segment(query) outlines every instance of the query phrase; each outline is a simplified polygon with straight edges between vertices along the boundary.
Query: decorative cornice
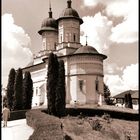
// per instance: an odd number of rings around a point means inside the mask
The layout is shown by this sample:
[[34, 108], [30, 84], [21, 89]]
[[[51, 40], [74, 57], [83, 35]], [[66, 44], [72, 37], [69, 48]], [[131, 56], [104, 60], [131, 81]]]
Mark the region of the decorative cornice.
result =
[[64, 75], [68, 77], [77, 76], [86, 76], [84, 75], [88, 76], [86, 75], [90, 76], [92, 75], [93, 76], [99, 76], [104, 77], [104, 75], [99, 73], [88, 73], [84, 74], [72, 74]]

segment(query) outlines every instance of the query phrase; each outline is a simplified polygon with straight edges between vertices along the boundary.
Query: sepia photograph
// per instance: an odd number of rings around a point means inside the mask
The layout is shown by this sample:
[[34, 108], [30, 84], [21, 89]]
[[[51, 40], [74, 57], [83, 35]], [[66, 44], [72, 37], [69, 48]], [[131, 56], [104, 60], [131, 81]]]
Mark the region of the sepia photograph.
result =
[[1, 102], [1, 139], [4, 140], [139, 140], [139, 109], [138, 62], [138, 0], [46, 0], [2, 0], [1, 21]]

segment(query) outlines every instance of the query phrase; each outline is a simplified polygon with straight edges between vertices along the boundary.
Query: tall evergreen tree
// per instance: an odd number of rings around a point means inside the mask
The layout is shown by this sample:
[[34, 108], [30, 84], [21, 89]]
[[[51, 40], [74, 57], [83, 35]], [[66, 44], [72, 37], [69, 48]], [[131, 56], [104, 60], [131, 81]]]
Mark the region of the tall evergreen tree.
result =
[[59, 69], [58, 73], [59, 71], [58, 77], [56, 91], [56, 97], [55, 101], [56, 113], [58, 114], [55, 114], [59, 117], [64, 116], [65, 114], [66, 98], [65, 100], [66, 96], [65, 83], [65, 73], [64, 62], [65, 61], [61, 60], [59, 62]]
[[16, 77], [15, 77], [14, 92], [14, 110], [21, 110], [23, 107], [23, 93], [22, 93], [23, 79], [22, 70], [19, 68], [17, 71]]
[[110, 91], [107, 85], [104, 83], [104, 98], [108, 98], [110, 95]]
[[23, 108], [26, 109], [31, 109], [32, 103], [33, 89], [33, 81], [32, 81], [30, 72], [26, 71], [28, 72], [25, 72], [25, 76], [23, 82]]
[[129, 92], [127, 96], [128, 96], [128, 108], [132, 108], [133, 110], [132, 99], [131, 94]]
[[13, 108], [13, 101], [14, 103], [13, 99], [14, 93], [14, 89], [15, 77], [16, 73], [14, 68], [12, 68], [9, 73], [8, 81], [7, 88], [6, 97], [7, 95], [7, 104], [9, 109], [12, 110]]
[[56, 63], [57, 64], [56, 60], [57, 62], [56, 56], [52, 53], [49, 54], [48, 62], [48, 66], [47, 81], [47, 94], [48, 106], [47, 108], [48, 114], [52, 115], [56, 115], [55, 102], [55, 94], [56, 90], [54, 89], [56, 89], [57, 77], [57, 69], [58, 71], [57, 67]]
[[128, 100], [128, 94], [125, 94], [124, 100], [125, 104], [125, 107], [128, 108], [128, 102], [129, 98]]
[[110, 98], [111, 93], [107, 85], [104, 83], [104, 99], [107, 105], [114, 105], [113, 101], [114, 103], [114, 101], [115, 100]]

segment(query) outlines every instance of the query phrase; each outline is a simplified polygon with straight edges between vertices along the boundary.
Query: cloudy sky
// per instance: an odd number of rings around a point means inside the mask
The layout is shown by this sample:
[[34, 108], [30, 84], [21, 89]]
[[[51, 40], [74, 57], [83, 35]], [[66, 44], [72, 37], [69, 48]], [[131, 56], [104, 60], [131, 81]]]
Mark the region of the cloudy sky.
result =
[[[104, 81], [109, 87], [112, 96], [126, 90], [132, 89], [138, 89], [138, 0], [76, 0], [72, 0], [72, 7], [77, 10], [77, 11], [84, 22], [81, 26], [81, 44], [85, 45], [85, 36], [88, 35], [88, 44], [94, 47], [101, 53], [103, 53], [109, 57], [104, 61]], [[37, 33], [41, 26], [43, 19], [48, 17], [49, 0], [2, 0], [2, 83], [4, 87], [7, 85], [7, 76], [11, 67], [15, 68], [24, 67], [33, 61], [33, 54], [37, 53], [41, 47], [41, 36]], [[53, 17], [57, 19], [61, 13], [63, 9], [65, 9], [67, 5], [67, 0], [51, 0], [52, 9], [53, 13]]]

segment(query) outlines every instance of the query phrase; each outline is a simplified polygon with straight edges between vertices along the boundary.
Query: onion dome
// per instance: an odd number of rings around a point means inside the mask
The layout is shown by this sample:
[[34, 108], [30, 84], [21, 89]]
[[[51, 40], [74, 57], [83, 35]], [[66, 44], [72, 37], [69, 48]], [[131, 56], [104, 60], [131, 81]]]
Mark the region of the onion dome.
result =
[[67, 8], [62, 11], [62, 13], [61, 13], [59, 18], [58, 21], [61, 19], [72, 18], [78, 19], [81, 25], [83, 22], [83, 21], [79, 16], [78, 12], [74, 9], [71, 7], [71, 5], [72, 1], [70, 0], [68, 0], [67, 3]]
[[57, 22], [52, 16], [52, 12], [50, 7], [50, 11], [47, 13], [49, 13], [49, 17], [43, 20], [41, 27], [41, 29], [37, 32], [41, 35], [44, 31], [57, 31], [57, 26], [58, 28]]

